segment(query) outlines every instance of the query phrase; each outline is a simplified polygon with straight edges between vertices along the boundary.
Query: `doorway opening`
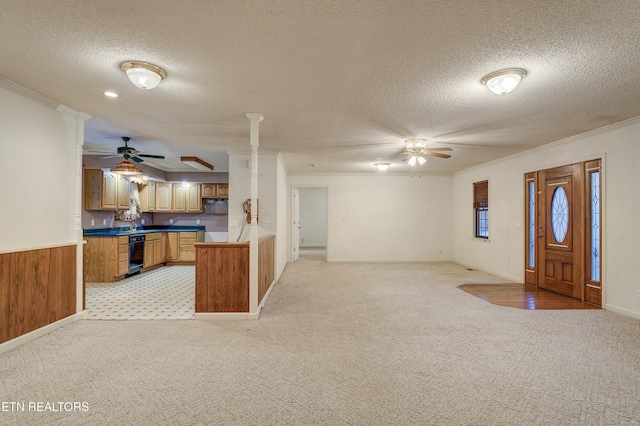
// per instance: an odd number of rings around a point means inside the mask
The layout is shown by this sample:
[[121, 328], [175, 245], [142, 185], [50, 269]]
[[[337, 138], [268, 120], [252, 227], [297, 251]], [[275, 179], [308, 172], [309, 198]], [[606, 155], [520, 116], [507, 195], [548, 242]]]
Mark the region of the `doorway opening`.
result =
[[327, 247], [328, 243], [327, 232], [327, 187], [298, 187], [293, 189], [293, 219], [292, 223], [293, 231], [292, 233], [293, 261], [297, 261], [300, 257], [311, 260], [327, 262]]
[[564, 166], [532, 172], [525, 174], [525, 234], [525, 283], [572, 297], [579, 300], [602, 306], [602, 228], [601, 224], [602, 210], [601, 160], [597, 159]]

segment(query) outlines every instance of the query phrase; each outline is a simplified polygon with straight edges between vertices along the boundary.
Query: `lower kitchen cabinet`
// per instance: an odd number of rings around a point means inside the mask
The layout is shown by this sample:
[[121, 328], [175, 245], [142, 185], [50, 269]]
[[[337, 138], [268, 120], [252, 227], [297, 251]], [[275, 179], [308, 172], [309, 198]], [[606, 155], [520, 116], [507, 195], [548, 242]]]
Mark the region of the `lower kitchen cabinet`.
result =
[[84, 237], [87, 242], [84, 248], [84, 270], [87, 282], [112, 282], [123, 276], [128, 272], [129, 260], [129, 240], [128, 236], [121, 236], [117, 237]]
[[178, 242], [179, 232], [166, 232], [167, 237], [166, 250], [166, 261], [178, 261], [179, 259]]

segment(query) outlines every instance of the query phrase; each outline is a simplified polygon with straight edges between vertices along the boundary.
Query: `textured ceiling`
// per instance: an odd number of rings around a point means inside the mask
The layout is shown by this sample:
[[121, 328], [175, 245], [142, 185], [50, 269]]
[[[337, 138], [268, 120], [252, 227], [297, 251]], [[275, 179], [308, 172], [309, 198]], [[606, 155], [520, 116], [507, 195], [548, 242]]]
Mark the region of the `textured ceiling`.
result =
[[[351, 0], [302, 1], [298, 0], [166, 0], [153, 2], [136, 0], [67, 0], [47, 1], [0, 0], [0, 75], [92, 117], [87, 123], [85, 148], [112, 151], [121, 144], [120, 136], [132, 136], [131, 145], [143, 152], [168, 156], [156, 163], [165, 170], [190, 169], [179, 162], [180, 155], [195, 155], [224, 170], [228, 167], [225, 152], [248, 148], [249, 124], [244, 112], [262, 112], [265, 118], [260, 127], [260, 148], [281, 152], [290, 172], [373, 172], [373, 162], [390, 159], [392, 166], [386, 173], [410, 171], [400, 154], [405, 138], [425, 137], [430, 147], [453, 147], [451, 159], [430, 158], [422, 172], [451, 172], [640, 115], [640, 3], [636, 0], [519, 1]], [[127, 60], [145, 61], [164, 67], [168, 76], [157, 89], [144, 91], [130, 84], [118, 65]], [[522, 67], [529, 73], [516, 90], [505, 97], [492, 94], [479, 81], [486, 73], [509, 67]], [[109, 88], [122, 96], [111, 100], [100, 93]]]

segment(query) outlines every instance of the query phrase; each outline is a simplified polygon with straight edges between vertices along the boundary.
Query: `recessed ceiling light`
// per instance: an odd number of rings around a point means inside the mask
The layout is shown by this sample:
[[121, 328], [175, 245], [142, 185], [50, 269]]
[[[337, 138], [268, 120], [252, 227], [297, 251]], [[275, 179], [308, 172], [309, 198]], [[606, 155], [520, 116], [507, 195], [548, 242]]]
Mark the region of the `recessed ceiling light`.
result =
[[120, 95], [118, 93], [111, 91], [103, 91], [103, 95], [104, 95], [111, 98], [118, 98]]

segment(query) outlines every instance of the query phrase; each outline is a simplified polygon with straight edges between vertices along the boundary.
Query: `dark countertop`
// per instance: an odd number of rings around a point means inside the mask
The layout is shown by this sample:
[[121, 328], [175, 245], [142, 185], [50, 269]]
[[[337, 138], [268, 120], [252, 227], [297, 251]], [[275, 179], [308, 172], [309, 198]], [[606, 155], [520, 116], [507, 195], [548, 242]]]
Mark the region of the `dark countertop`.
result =
[[175, 226], [171, 225], [167, 226], [161, 225], [151, 225], [149, 226], [138, 226], [136, 231], [132, 232], [129, 227], [106, 228], [84, 229], [82, 234], [86, 237], [109, 237], [118, 236], [141, 235], [160, 232], [194, 232], [202, 230], [205, 230], [205, 226]]

